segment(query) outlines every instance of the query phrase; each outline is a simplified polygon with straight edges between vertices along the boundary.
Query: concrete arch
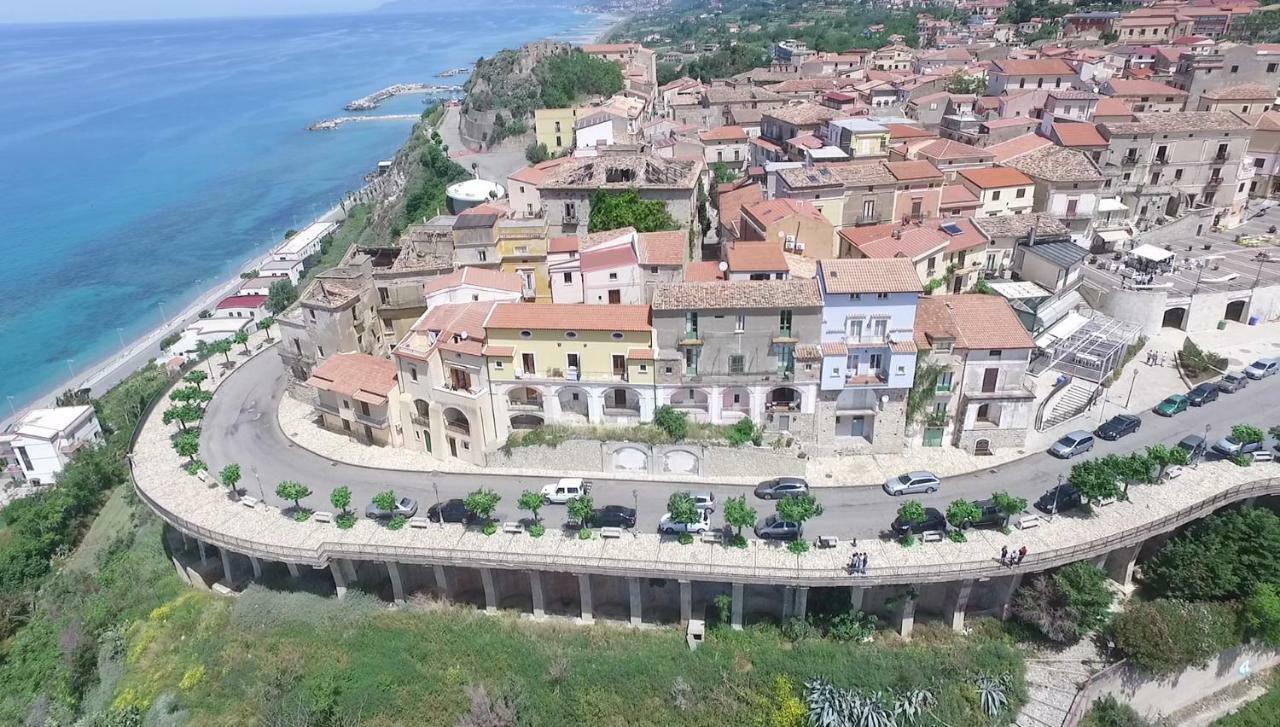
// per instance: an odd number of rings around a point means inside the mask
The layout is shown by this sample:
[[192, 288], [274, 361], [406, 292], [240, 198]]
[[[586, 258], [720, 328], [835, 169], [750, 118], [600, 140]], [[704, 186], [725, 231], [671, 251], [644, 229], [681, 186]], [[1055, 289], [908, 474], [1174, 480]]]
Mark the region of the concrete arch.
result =
[[605, 416], [624, 417], [639, 417], [641, 412], [641, 397], [638, 391], [629, 387], [616, 386], [605, 390], [603, 394], [603, 404]]
[[453, 407], [449, 407], [444, 410], [442, 414], [446, 429], [451, 432], [465, 436], [470, 436], [471, 432], [471, 425], [469, 419], [465, 413], [458, 409]]
[[1186, 330], [1188, 314], [1188, 309], [1184, 306], [1177, 306], [1166, 309], [1163, 315], [1161, 326], [1167, 328], [1174, 328]]
[[1244, 299], [1227, 302], [1223, 316], [1224, 319], [1243, 323], [1247, 322], [1248, 308], [1248, 301]]
[[544, 425], [545, 421], [541, 413], [533, 412], [524, 412], [511, 415], [509, 422], [511, 429], [515, 430], [520, 429], [534, 429]]
[[562, 386], [555, 392], [559, 405], [562, 417], [569, 420], [579, 419], [585, 421], [589, 420], [591, 395], [585, 388], [574, 386]]
[[541, 389], [531, 386], [518, 386], [508, 390], [507, 395], [508, 407], [510, 411], [541, 411], [544, 406], [544, 396]]
[[803, 394], [799, 389], [788, 386], [779, 386], [770, 389], [766, 394], [765, 405], [767, 411], [773, 412], [777, 411], [784, 412], [801, 412], [803, 404]]
[[745, 387], [726, 387], [720, 394], [720, 401], [721, 421], [725, 423], [731, 423], [743, 418], [752, 418], [752, 398], [750, 390]]
[[430, 406], [428, 402], [422, 399], [416, 399], [413, 401], [414, 411], [414, 416], [424, 421], [428, 419], [430, 415]]

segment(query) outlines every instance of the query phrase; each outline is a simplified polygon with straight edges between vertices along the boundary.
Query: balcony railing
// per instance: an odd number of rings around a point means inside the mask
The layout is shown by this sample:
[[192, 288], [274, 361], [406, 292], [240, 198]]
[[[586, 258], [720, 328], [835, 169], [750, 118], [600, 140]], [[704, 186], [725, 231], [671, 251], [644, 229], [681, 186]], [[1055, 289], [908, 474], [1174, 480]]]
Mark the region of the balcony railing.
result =
[[316, 400], [314, 405], [317, 410], [337, 416], [340, 416], [341, 412], [338, 406], [320, 400]]
[[1139, 159], [1135, 157], [1126, 156], [1121, 158], [1120, 165], [1126, 167], [1131, 166], [1135, 166], [1139, 163]]
[[867, 374], [857, 374], [849, 375], [846, 379], [845, 384], [850, 387], [867, 386], [877, 386], [887, 384], [887, 373], [884, 369], [880, 369]]
[[767, 412], [773, 413], [780, 412], [797, 412], [801, 410], [800, 402], [796, 401], [774, 401], [770, 402], [766, 402], [765, 408]]
[[870, 344], [881, 344], [888, 345], [889, 339], [887, 333], [873, 333], [846, 334], [845, 341], [847, 345]]
[[429, 416], [419, 415], [414, 415], [410, 418], [414, 424], [425, 427], [430, 427], [430, 421]]
[[857, 216], [856, 223], [858, 225], [876, 224], [880, 222], [880, 216], [876, 214], [867, 215], [863, 214]]
[[353, 411], [355, 420], [361, 423], [380, 428], [385, 428], [388, 423], [388, 418], [385, 413], [380, 415], [372, 414], [364, 414], [358, 411]]

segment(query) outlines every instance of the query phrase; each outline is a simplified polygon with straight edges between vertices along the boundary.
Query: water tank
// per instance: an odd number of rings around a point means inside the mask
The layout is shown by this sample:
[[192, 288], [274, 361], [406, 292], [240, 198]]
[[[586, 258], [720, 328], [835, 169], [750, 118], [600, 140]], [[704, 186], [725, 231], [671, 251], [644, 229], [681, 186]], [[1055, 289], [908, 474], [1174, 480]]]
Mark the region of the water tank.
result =
[[447, 201], [447, 206], [451, 214], [458, 214], [465, 210], [490, 201], [503, 199], [507, 195], [505, 190], [501, 185], [482, 179], [476, 178], [453, 184], [446, 189]]

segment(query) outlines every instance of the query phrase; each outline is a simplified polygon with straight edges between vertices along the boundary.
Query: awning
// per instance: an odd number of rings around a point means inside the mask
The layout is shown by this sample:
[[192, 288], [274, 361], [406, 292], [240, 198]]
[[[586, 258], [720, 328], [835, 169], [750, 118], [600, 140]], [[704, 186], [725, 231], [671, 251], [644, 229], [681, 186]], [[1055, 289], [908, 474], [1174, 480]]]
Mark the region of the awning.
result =
[[1106, 242], [1111, 243], [1122, 243], [1131, 239], [1131, 235], [1127, 232], [1123, 230], [1110, 230], [1106, 231], [1099, 231], [1094, 234]]
[[1099, 212], [1109, 212], [1127, 210], [1127, 206], [1121, 202], [1119, 198], [1104, 198], [1099, 201], [1096, 210]]
[[1070, 310], [1064, 317], [1043, 333], [1035, 341], [1037, 347], [1046, 348], [1059, 341], [1066, 339], [1085, 325], [1089, 319], [1082, 315]]
[[1136, 256], [1154, 262], [1161, 262], [1173, 257], [1173, 253], [1150, 244], [1144, 244], [1131, 251]]

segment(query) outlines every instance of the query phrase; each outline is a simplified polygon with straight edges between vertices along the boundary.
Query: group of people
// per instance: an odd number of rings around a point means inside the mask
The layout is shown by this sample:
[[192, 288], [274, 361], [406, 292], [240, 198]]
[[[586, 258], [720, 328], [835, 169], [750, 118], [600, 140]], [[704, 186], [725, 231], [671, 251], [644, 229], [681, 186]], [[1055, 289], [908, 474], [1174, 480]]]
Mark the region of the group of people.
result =
[[1156, 351], [1152, 350], [1147, 352], [1146, 357], [1146, 364], [1149, 366], [1157, 366], [1164, 367], [1168, 358], [1166, 353], [1162, 351]]
[[999, 560], [1002, 565], [1011, 566], [1021, 565], [1028, 551], [1025, 545], [1017, 549], [1012, 551], [1006, 546], [1002, 546]]
[[848, 567], [848, 572], [852, 574], [865, 574], [868, 560], [868, 554], [864, 552], [855, 552]]

